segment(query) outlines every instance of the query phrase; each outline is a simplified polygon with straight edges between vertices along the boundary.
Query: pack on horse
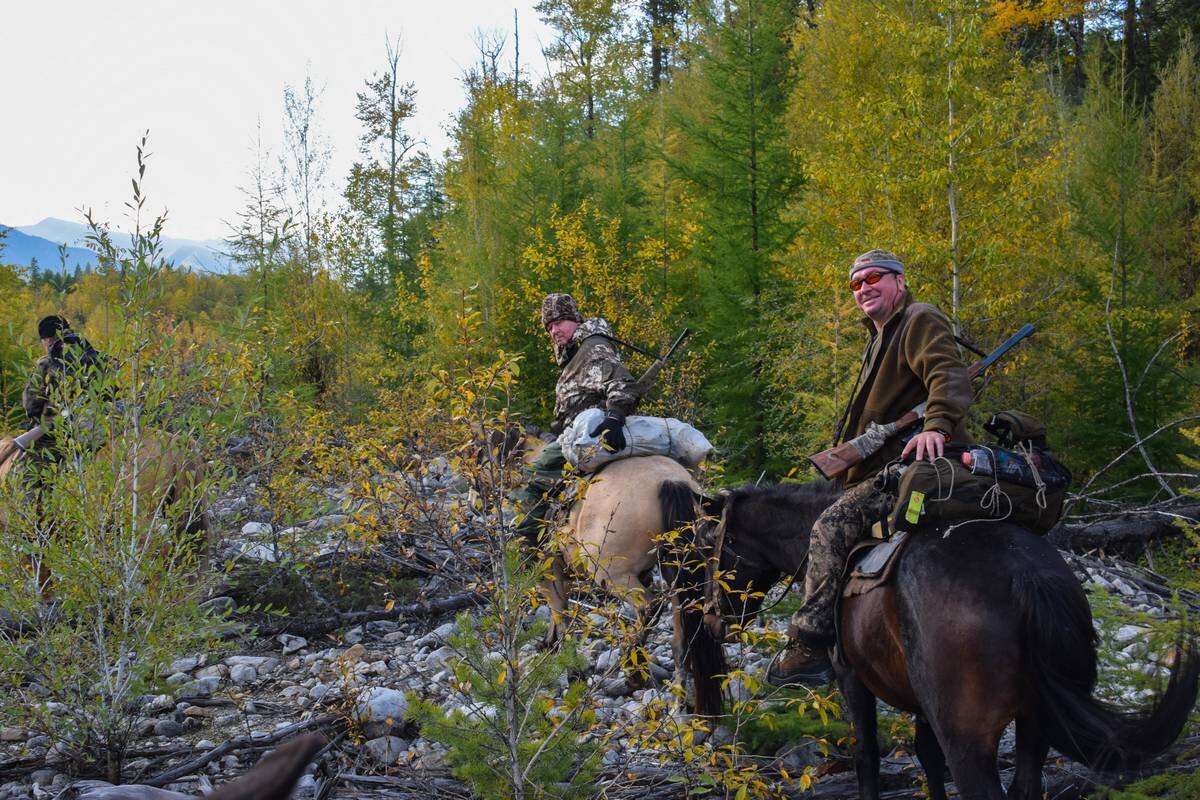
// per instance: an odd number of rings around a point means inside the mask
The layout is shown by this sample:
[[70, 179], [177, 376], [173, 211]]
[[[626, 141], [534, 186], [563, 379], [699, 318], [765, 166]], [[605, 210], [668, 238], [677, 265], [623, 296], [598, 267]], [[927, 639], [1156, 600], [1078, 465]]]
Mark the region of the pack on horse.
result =
[[[856, 769], [862, 798], [878, 798], [879, 751], [876, 736], [875, 698], [917, 715], [916, 750], [929, 778], [930, 797], [944, 799], [943, 770], [948, 765], [962, 798], [1005, 798], [996, 764], [999, 739], [1009, 722], [1016, 720], [1017, 759], [1008, 797], [1030, 800], [1041, 797], [1042, 767], [1049, 746], [1101, 772], [1133, 769], [1169, 746], [1183, 729], [1196, 699], [1200, 662], [1192, 641], [1180, 648], [1166, 688], [1147, 711], [1114, 708], [1092, 696], [1097, 674], [1096, 638], [1086, 594], [1058, 551], [1044, 539], [1017, 525], [1000, 521], [977, 521], [957, 527], [948, 537], [933, 529], [911, 533], [888, 582], [873, 591], [843, 600], [839, 615], [839, 654], [834, 663], [849, 715], [857, 733]], [[723, 595], [722, 614], [743, 623], [757, 613], [762, 600], [736, 594], [744, 590], [762, 591], [803, 570], [812, 523], [839, 495], [833, 483], [741, 489], [704, 503], [708, 514], [726, 519], [718, 563], [734, 593]], [[663, 508], [680, 508], [695, 501], [690, 484], [679, 482], [661, 486]], [[710, 695], [719, 685], [718, 672], [694, 676]], [[694, 606], [703, 598], [692, 585]]]

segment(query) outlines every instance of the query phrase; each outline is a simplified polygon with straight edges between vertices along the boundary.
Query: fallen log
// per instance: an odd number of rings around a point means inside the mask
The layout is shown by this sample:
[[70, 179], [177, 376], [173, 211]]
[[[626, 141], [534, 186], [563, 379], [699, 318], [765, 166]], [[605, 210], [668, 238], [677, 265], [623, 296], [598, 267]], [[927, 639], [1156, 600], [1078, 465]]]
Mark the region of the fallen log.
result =
[[1200, 503], [1189, 502], [1172, 504], [1124, 512], [1111, 516], [1078, 523], [1060, 522], [1046, 535], [1050, 542], [1060, 549], [1079, 551], [1112, 548], [1122, 548], [1180, 534], [1177, 519], [1194, 524], [1200, 523]]
[[297, 733], [312, 729], [332, 728], [343, 722], [338, 716], [330, 714], [314, 717], [282, 728], [262, 737], [244, 737], [227, 741], [201, 755], [143, 782], [146, 786], [161, 787], [193, 773], [213, 761], [230, 752], [245, 748], [257, 748], [277, 743]]

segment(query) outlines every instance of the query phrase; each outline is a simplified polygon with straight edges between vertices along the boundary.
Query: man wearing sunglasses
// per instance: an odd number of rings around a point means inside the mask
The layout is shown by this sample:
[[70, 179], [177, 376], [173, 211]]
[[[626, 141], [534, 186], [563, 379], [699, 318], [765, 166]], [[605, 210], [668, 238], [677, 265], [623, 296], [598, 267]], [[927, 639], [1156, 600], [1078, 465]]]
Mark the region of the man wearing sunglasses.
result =
[[904, 264], [891, 252], [875, 249], [856, 257], [849, 271], [850, 286], [870, 336], [850, 401], [834, 434], [836, 444], [864, 433], [869, 423], [890, 423], [925, 400], [924, 429], [905, 444], [892, 439], [878, 452], [847, 471], [844, 479], [845, 493], [817, 519], [812, 530], [802, 606], [792, 616], [787, 644], [768, 669], [768, 681], [777, 686], [800, 684], [819, 685], [829, 681], [831, 674], [828, 650], [834, 641], [833, 612], [847, 556], [853, 545], [869, 535], [871, 525], [890, 511], [896, 499], [892, 493], [875, 488], [873, 478], [891, 461], [912, 455], [917, 459], [942, 457], [947, 440], [965, 441], [965, 416], [973, 396], [967, 369], [961, 360], [949, 319], [935, 307], [914, 301], [906, 288]]

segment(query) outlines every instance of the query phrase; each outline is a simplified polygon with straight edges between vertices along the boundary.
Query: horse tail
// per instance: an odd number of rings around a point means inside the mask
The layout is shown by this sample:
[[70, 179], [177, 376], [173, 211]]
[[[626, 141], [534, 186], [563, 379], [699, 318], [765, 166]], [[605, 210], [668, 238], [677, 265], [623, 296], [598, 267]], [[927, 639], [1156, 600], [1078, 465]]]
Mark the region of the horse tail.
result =
[[1040, 569], [1036, 574], [1018, 573], [1012, 583], [1024, 626], [1024, 666], [1037, 700], [1037, 719], [1047, 740], [1059, 751], [1097, 771], [1108, 772], [1134, 769], [1171, 745], [1183, 729], [1195, 703], [1200, 675], [1200, 661], [1194, 640], [1182, 638], [1176, 649], [1178, 656], [1167, 685], [1149, 710], [1129, 710], [1115, 707], [1092, 696], [1097, 674], [1096, 638], [1086, 597], [1070, 573], [1049, 577]]
[[659, 493], [664, 531], [680, 530], [679, 538], [660, 544], [660, 566], [665, 580], [677, 593], [678, 622], [677, 641], [681, 638], [684, 662], [694, 683], [697, 714], [715, 716], [721, 714], [723, 702], [720, 676], [727, 672], [721, 643], [705, 623], [703, 606], [707, 582], [706, 555], [699, 542], [695, 526], [697, 518], [697, 497], [688, 483], [681, 481], [666, 481], [660, 486]]

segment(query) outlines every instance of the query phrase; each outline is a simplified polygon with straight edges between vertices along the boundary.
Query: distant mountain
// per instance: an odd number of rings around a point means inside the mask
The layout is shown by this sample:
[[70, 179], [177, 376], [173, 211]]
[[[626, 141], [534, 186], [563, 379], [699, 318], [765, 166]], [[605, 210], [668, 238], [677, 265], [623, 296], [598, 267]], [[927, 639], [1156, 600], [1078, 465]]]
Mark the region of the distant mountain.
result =
[[[178, 267], [198, 271], [225, 273], [238, 272], [238, 266], [220, 253], [226, 245], [221, 240], [206, 240], [200, 241], [163, 237], [161, 242], [164, 258]], [[14, 230], [55, 243], [62, 243], [71, 246], [83, 245], [90, 230], [86, 225], [55, 218], [47, 218], [34, 225], [20, 226]], [[113, 243], [120, 247], [127, 247], [131, 241], [127, 234], [116, 234]], [[21, 263], [11, 259], [11, 254], [6, 253], [6, 259], [13, 263]], [[38, 264], [43, 264], [40, 256]]]
[[[7, 230], [7, 234], [1, 242], [0, 263], [30, 267], [35, 261], [40, 269], [57, 272], [61, 271], [62, 266], [58, 243], [36, 236], [29, 235], [19, 230], [0, 225], [0, 229]], [[87, 268], [96, 266], [97, 260], [96, 254], [88, 249], [76, 247], [67, 247], [66, 271], [74, 271], [75, 267]]]

